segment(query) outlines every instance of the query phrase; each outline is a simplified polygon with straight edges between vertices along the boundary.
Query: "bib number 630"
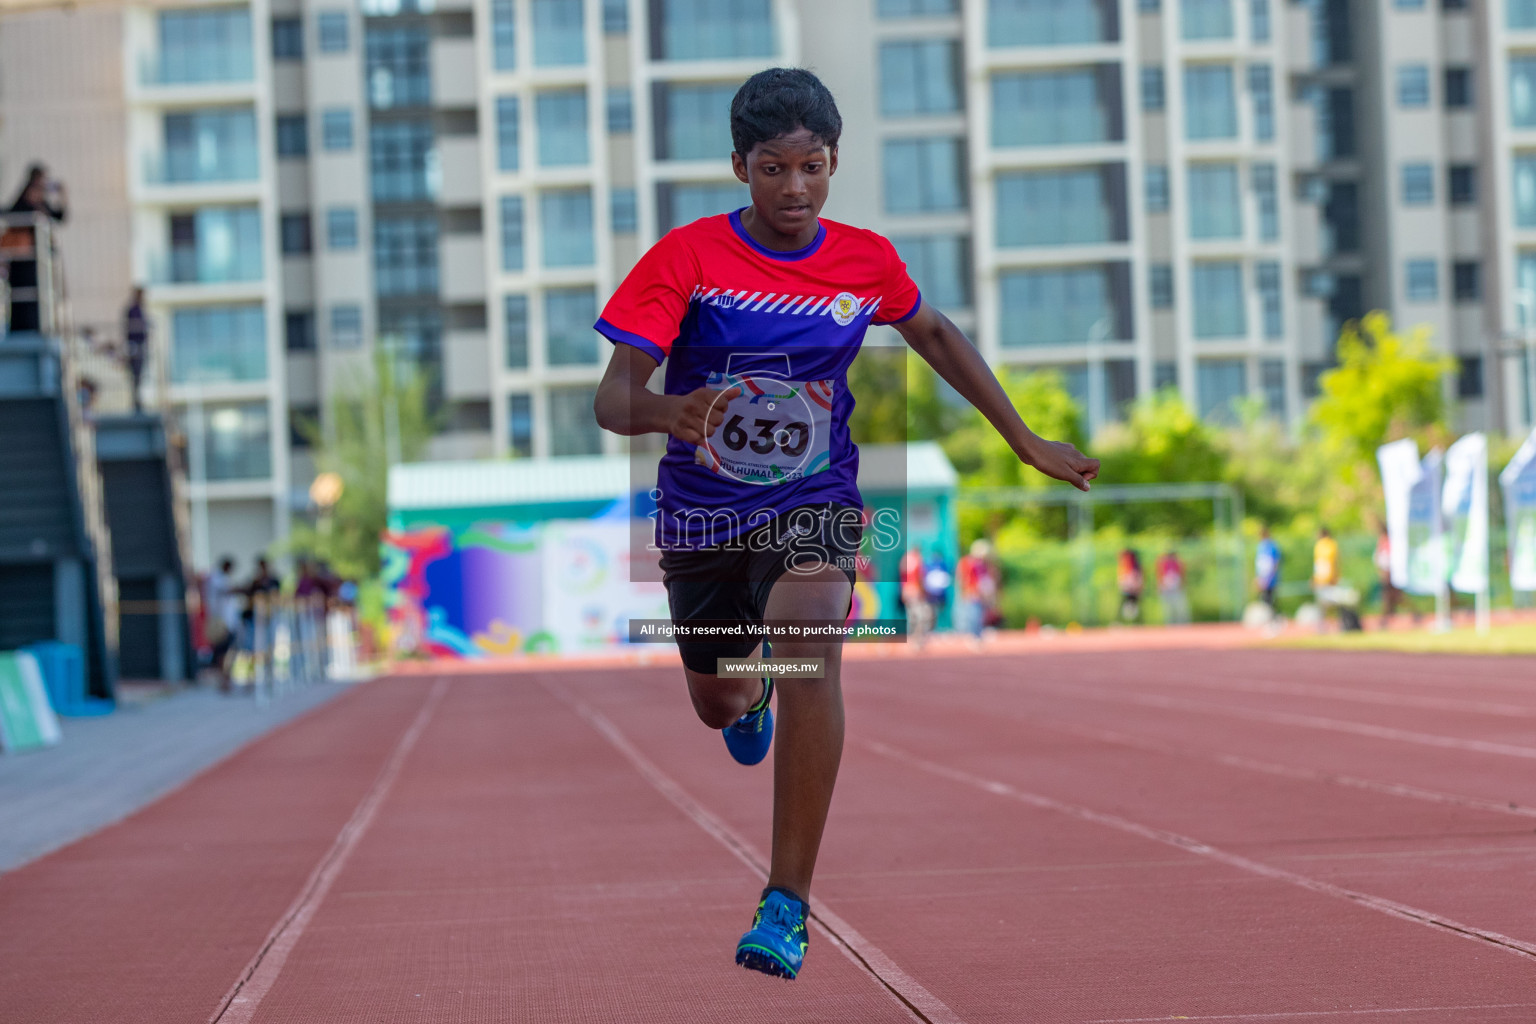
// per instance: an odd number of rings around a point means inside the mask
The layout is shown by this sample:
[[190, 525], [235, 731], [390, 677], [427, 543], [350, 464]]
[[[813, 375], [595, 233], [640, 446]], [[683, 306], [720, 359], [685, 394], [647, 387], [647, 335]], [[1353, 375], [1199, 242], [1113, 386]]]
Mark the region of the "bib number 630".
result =
[[750, 427], [755, 430], [755, 435], [749, 435], [743, 415], [738, 414], [730, 417], [722, 427], [722, 439], [727, 448], [740, 453], [745, 447], [760, 455], [768, 455], [778, 447], [787, 457], [796, 458], [804, 454], [811, 438], [811, 428], [807, 423], [800, 421], [791, 421], [780, 426], [783, 421], [776, 419], [757, 418], [751, 421]]

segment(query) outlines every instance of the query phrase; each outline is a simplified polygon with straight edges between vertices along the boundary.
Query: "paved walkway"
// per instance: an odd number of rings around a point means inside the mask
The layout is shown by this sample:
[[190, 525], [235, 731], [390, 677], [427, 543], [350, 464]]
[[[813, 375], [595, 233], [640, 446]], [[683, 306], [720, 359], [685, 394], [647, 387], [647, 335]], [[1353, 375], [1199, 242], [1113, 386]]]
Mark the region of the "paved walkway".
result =
[[60, 719], [64, 740], [55, 748], [0, 757], [0, 872], [8, 871], [124, 817], [161, 796], [255, 738], [345, 691], [345, 686], [322, 684], [299, 690], [259, 706], [248, 696], [228, 696], [211, 689], [187, 689], [146, 700], [124, 700], [113, 714], [97, 718]]

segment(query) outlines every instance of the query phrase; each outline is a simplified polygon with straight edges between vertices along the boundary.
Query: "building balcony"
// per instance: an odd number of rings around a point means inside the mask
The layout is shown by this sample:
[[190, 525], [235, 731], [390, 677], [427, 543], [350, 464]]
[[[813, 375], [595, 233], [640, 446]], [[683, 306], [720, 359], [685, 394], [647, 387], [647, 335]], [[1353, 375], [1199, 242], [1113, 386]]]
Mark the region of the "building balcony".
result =
[[443, 301], [449, 303], [477, 303], [485, 301], [487, 293], [484, 235], [478, 233], [445, 235], [441, 240], [440, 255], [441, 264], [440, 293]]
[[433, 105], [439, 108], [476, 108], [479, 99], [476, 71], [475, 38], [435, 38], [431, 45], [431, 61], [433, 69], [432, 92]]

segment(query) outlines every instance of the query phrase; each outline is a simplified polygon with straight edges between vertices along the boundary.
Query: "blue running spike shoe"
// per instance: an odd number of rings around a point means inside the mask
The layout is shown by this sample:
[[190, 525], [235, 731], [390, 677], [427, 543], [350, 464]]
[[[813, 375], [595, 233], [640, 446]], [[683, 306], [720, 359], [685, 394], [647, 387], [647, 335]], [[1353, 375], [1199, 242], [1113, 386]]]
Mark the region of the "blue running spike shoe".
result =
[[807, 909], [804, 902], [785, 889], [771, 887], [765, 890], [755, 915], [752, 928], [742, 936], [737, 947], [736, 962], [748, 969], [791, 980], [796, 978], [808, 946]]
[[772, 679], [765, 676], [763, 696], [741, 718], [723, 730], [725, 744], [735, 760], [744, 765], [756, 765], [764, 759], [771, 747], [774, 729], [774, 720], [770, 705], [774, 687]]

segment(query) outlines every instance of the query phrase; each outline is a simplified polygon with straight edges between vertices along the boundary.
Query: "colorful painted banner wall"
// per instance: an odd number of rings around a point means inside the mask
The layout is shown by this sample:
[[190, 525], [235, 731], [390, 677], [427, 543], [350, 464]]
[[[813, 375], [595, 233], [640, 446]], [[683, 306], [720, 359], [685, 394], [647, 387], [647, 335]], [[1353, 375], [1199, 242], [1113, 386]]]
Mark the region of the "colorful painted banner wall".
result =
[[629, 618], [664, 618], [668, 614], [665, 590], [659, 583], [631, 583], [629, 567], [629, 529], [627, 520], [563, 520], [525, 526], [496, 522], [481, 523], [459, 530], [436, 526], [386, 532], [383, 542], [386, 600], [395, 652], [447, 658], [474, 658], [532, 653], [572, 653], [605, 649], [626, 642]]

